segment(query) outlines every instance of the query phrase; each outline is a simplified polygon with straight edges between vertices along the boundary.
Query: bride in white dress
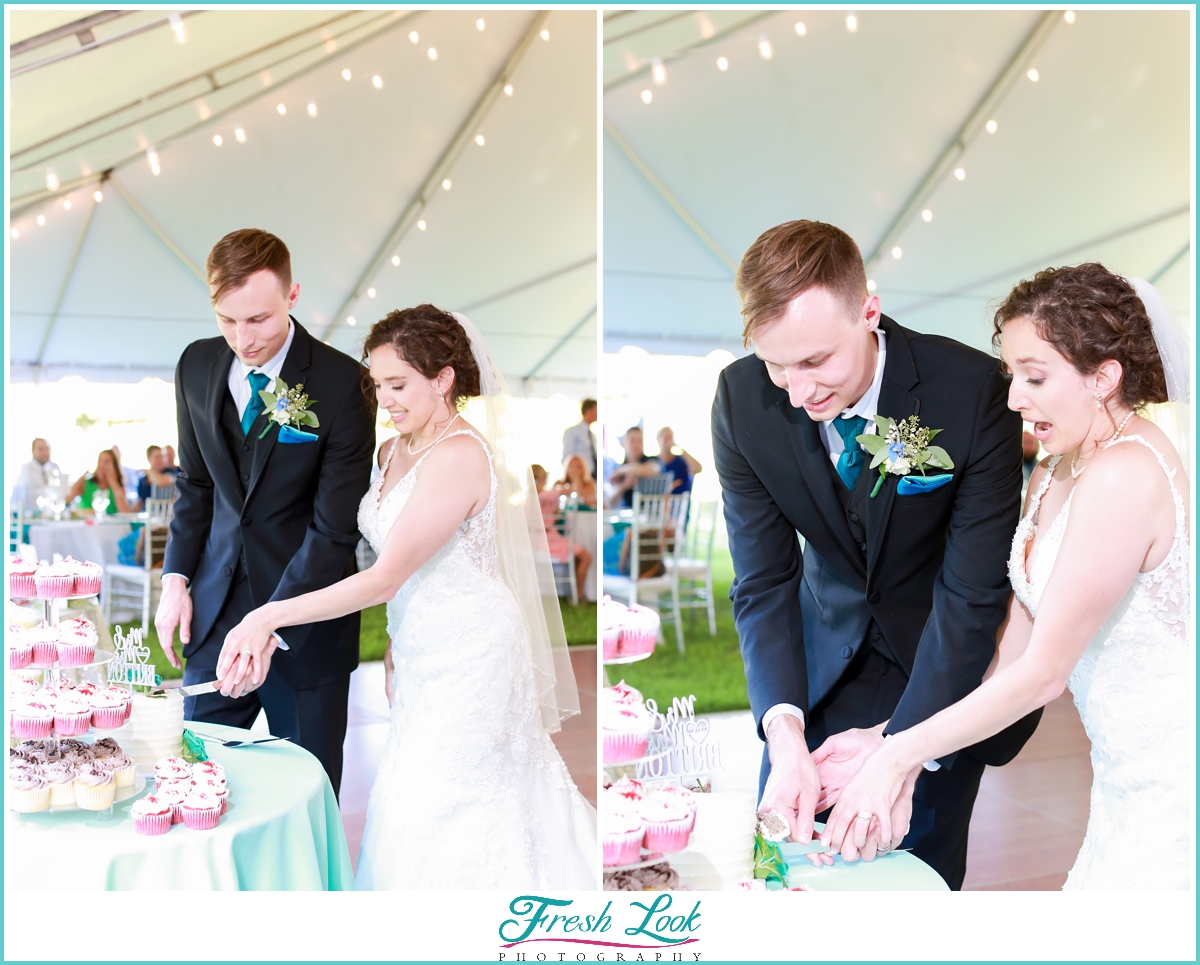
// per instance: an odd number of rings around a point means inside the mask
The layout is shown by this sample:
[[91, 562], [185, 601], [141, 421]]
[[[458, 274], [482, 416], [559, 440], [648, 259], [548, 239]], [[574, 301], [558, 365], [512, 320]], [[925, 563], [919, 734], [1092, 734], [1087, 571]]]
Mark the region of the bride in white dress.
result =
[[1140, 280], [1129, 282], [1094, 264], [1044, 271], [1017, 286], [995, 315], [1001, 357], [1012, 376], [1009, 406], [1023, 415], [1049, 455], [1030, 479], [1024, 516], [1015, 532], [1009, 566], [1013, 595], [992, 665], [981, 686], [961, 701], [886, 741], [844, 788], [824, 832], [824, 841], [851, 858], [872, 837], [895, 848], [907, 832], [912, 786], [922, 763], [983, 740], [1070, 688], [1092, 746], [1093, 781], [1089, 821], [1083, 846], [1063, 888], [1073, 890], [1186, 890], [1190, 888], [1195, 691], [1190, 616], [1189, 488], [1185, 462], [1164, 430], [1140, 414], [1145, 403], [1173, 403], [1180, 446], [1188, 439], [1189, 350], [1155, 289]]
[[[295, 623], [316, 622], [386, 601], [391, 645], [385, 657], [386, 687], [392, 710], [391, 727], [371, 795], [356, 878], [359, 890], [466, 890], [593, 889], [597, 888], [595, 813], [579, 793], [549, 735], [579, 707], [552, 582], [538, 579], [538, 560], [548, 561], [539, 507], [524, 509], [528, 469], [509, 458], [503, 383], [480, 336], [468, 320], [425, 305], [391, 314], [373, 327], [363, 348], [379, 405], [389, 413], [399, 434], [380, 448], [380, 470], [359, 507], [359, 528], [379, 557], [374, 566], [331, 587], [254, 610], [235, 630], [235, 654], [262, 645], [277, 628]], [[488, 413], [487, 435], [467, 423], [457, 410], [460, 399], [483, 395]]]

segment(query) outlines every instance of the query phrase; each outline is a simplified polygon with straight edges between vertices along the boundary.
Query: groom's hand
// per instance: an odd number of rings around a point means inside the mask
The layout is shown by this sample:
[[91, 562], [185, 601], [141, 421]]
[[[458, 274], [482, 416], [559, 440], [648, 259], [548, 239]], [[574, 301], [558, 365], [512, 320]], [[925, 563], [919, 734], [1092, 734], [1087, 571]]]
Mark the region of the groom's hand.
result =
[[162, 593], [155, 617], [155, 625], [160, 646], [170, 663], [177, 669], [182, 669], [182, 662], [174, 647], [174, 633], [178, 626], [181, 645], [185, 645], [190, 642], [190, 623], [193, 611], [191, 598], [187, 586], [187, 581], [182, 575], [168, 574], [162, 578]]
[[776, 809], [788, 819], [792, 841], [807, 842], [811, 840], [815, 813], [821, 787], [817, 768], [808, 750], [801, 721], [791, 714], [780, 714], [771, 721], [767, 736], [768, 750], [771, 767], [759, 810]]
[[835, 805], [846, 784], [858, 771], [867, 757], [882, 745], [885, 722], [868, 729], [853, 728], [831, 736], [811, 755], [817, 767], [821, 784], [821, 796], [816, 807], [817, 814]]

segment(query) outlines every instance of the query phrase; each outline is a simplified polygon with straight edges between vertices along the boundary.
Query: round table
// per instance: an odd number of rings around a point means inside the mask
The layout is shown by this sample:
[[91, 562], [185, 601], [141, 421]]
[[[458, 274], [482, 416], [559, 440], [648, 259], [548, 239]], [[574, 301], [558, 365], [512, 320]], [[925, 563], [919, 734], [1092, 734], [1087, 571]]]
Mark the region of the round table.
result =
[[131, 533], [133, 524], [131, 517], [124, 517], [98, 523], [93, 520], [48, 520], [32, 521], [28, 527], [28, 542], [33, 545], [39, 560], [52, 561], [56, 554], [63, 557], [70, 556], [76, 560], [93, 562], [106, 566], [118, 563], [119, 541]]
[[[100, 821], [93, 812], [9, 814], [4, 843], [7, 887], [26, 890], [354, 890], [353, 872], [341, 818], [331, 784], [316, 757], [287, 741], [231, 749], [206, 740], [209, 756], [224, 767], [230, 794], [228, 809], [215, 829], [195, 832], [180, 824], [159, 836], [139, 835], [134, 829], [129, 807], [137, 797], [116, 804], [112, 821]], [[264, 735], [222, 725], [187, 723], [193, 732], [228, 739], [258, 739]], [[153, 793], [153, 780], [145, 793]]]

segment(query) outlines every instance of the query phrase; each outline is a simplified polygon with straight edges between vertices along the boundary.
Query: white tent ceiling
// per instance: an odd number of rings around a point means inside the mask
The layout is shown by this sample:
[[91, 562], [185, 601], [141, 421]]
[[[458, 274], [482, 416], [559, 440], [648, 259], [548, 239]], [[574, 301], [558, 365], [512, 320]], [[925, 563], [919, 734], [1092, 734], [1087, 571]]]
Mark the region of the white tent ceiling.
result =
[[[1062, 11], [1012, 10], [857, 11], [852, 32], [845, 10], [623, 11], [604, 14], [604, 303], [606, 352], [633, 343], [654, 351], [701, 355], [717, 347], [741, 353], [739, 304], [732, 286], [733, 267], [758, 233], [782, 221], [804, 217], [835, 223], [856, 238], [865, 257], [880, 249], [868, 269], [888, 313], [905, 325], [986, 348], [990, 338], [989, 303], [1039, 267], [1098, 259], [1114, 270], [1153, 279], [1186, 325], [1191, 328], [1191, 12], [1135, 9]], [[666, 83], [655, 84], [653, 58], [661, 58]]]
[[596, 376], [596, 16], [590, 11], [209, 10], [186, 13], [174, 28], [164, 10], [129, 11], [107, 20], [101, 11], [75, 10], [10, 12], [10, 356], [12, 378], [51, 378], [69, 369], [97, 381], [169, 374], [184, 345], [216, 333], [205, 286], [197, 275], [213, 242], [232, 229], [253, 226], [269, 229], [287, 241], [302, 293], [295, 313], [304, 326], [354, 355], [368, 324], [391, 309], [425, 301], [471, 313], [510, 380], [526, 378], [529, 393], [592, 394]]

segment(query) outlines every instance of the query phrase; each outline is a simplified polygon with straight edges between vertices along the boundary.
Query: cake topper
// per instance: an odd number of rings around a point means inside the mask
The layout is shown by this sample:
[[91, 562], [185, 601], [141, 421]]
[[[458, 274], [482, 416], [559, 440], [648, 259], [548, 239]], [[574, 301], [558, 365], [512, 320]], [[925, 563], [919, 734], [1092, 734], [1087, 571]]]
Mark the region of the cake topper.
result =
[[133, 628], [127, 634], [118, 626], [113, 630], [114, 657], [108, 664], [108, 679], [110, 683], [119, 683], [153, 688], [161, 684], [161, 677], [156, 674], [154, 665], [147, 662], [151, 653], [149, 646], [143, 644], [144, 631], [140, 628]]
[[721, 743], [708, 740], [711, 732], [709, 720], [696, 720], [694, 710], [695, 695], [684, 698], [674, 698], [666, 713], [659, 712], [656, 701], [650, 697], [644, 703], [654, 720], [648, 753], [653, 758], [637, 765], [637, 779], [654, 779], [702, 775], [722, 770]]

